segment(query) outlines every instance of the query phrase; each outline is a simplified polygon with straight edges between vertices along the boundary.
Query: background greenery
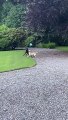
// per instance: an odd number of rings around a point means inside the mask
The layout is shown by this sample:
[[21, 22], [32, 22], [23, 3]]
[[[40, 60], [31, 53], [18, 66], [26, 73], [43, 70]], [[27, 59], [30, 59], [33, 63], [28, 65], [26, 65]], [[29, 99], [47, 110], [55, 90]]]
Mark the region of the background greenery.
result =
[[24, 32], [24, 30], [20, 28], [8, 28], [7, 26], [3, 25], [1, 25], [0, 28], [0, 50], [7, 50], [16, 49], [14, 48], [24, 46], [24, 41], [26, 38], [26, 32]]
[[62, 47], [57, 47], [57, 49], [63, 52], [68, 52], [68, 47], [66, 46], [60, 46]]
[[29, 46], [30, 43], [32, 43], [32, 47], [41, 47], [50, 48], [54, 48], [57, 46], [68, 46], [68, 10], [68, 2], [64, 0], [63, 1], [61, 0], [60, 1], [56, 0], [57, 1], [51, 0], [38, 0], [40, 1], [34, 0], [35, 1], [29, 0], [1, 0], [0, 3], [0, 50], [7, 50], [14, 49], [17, 47]]

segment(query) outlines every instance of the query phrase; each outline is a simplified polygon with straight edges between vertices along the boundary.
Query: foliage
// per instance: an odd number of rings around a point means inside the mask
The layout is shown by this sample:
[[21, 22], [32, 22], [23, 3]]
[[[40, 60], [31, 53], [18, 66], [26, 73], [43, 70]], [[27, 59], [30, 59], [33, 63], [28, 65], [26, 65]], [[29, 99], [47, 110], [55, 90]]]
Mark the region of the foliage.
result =
[[63, 45], [67, 46], [66, 45], [68, 46], [68, 34], [67, 36], [65, 35], [66, 36], [58, 35], [51, 34], [50, 36], [49, 34], [49, 41], [51, 42], [55, 42], [57, 44], [55, 45], [61, 46], [65, 46]]
[[32, 35], [28, 37], [27, 38], [25, 41], [25, 45], [28, 46], [29, 46], [29, 44], [33, 42], [34, 38], [34, 36]]
[[[10, 29], [5, 26], [4, 27], [5, 29], [1, 31], [0, 32], [0, 50], [4, 50], [15, 49], [15, 47], [20, 46], [23, 40], [24, 41], [26, 38], [26, 34], [23, 30], [18, 28], [16, 29], [17, 28], [12, 28]], [[4, 29], [2, 27], [4, 26], [0, 26], [1, 29]]]
[[50, 38], [49, 34], [50, 36], [50, 34], [55, 36], [52, 38], [55, 38], [55, 43], [57, 43], [59, 45], [66, 45], [66, 44], [68, 45], [67, 39], [68, 37], [68, 26], [67, 28], [68, 24], [68, 1], [66, 0], [28, 0], [28, 9], [29, 9], [27, 13], [28, 19], [28, 26], [30, 30], [35, 31], [33, 32], [43, 33], [42, 40], [45, 43], [47, 43], [51, 40], [49, 40]]
[[[48, 27], [49, 29], [48, 33], [49, 32], [56, 32], [58, 33], [66, 30], [64, 29], [67, 29], [66, 24], [68, 25], [68, 1], [64, 0], [63, 1], [61, 0], [48, 0], [50, 1], [46, 0], [35, 0], [31, 1], [33, 0], [28, 0], [28, 10], [29, 8], [28, 15], [28, 20], [30, 21], [29, 23], [29, 27], [36, 32], [36, 31], [40, 31], [44, 30], [45, 31]], [[63, 29], [61, 31], [61, 28], [65, 28]]]
[[25, 6], [20, 4], [14, 5], [10, 2], [6, 2], [4, 3], [3, 4], [2, 17], [2, 23], [8, 26], [9, 27], [17, 27], [15, 28], [20, 27], [24, 27], [25, 23]]
[[[25, 29], [27, 29], [32, 33], [30, 37], [29, 34], [28, 37], [26, 41], [30, 41], [25, 43], [27, 46], [30, 42], [31, 41], [34, 47], [41, 42], [45, 43], [45, 44], [49, 42], [54, 42], [58, 45], [68, 45], [68, 1], [66, 0], [6, 0], [1, 0], [0, 3], [0, 24], [4, 24], [8, 26], [9, 27], [14, 28], [21, 27]], [[32, 39], [31, 37], [32, 35], [33, 37]], [[33, 40], [30, 40], [31, 39]]]
[[56, 44], [52, 42], [50, 42], [46, 44], [44, 43], [40, 43], [36, 45], [36, 47], [41, 48], [48, 48], [52, 49], [56, 47]]
[[28, 46], [30, 46], [30, 43], [32, 43], [32, 47], [36, 47], [36, 43], [37, 45], [41, 40], [41, 36], [39, 34], [35, 33], [29, 33], [28, 31], [27, 35], [28, 33], [27, 38], [25, 41], [25, 45]]
[[13, 6], [14, 5], [10, 2], [4, 2], [2, 6], [2, 24], [6, 23], [5, 22], [5, 20], [9, 12]]
[[48, 48], [52, 49], [56, 47], [56, 44], [52, 42], [50, 42], [46, 44], [41, 45], [44, 47], [42, 48]]
[[5, 32], [3, 31], [9, 30], [9, 28], [3, 24], [3, 25], [0, 26], [0, 32]]
[[38, 48], [43, 48], [43, 44], [41, 43], [39, 43], [35, 46]]

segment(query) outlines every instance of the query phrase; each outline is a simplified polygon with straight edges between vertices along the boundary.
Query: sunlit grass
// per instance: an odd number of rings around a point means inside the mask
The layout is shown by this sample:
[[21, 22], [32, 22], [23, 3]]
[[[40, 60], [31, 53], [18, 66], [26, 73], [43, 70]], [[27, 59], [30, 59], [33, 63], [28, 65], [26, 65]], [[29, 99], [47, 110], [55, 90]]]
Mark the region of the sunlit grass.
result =
[[23, 68], [31, 67], [35, 65], [36, 65], [36, 61], [30, 57], [26, 57], [28, 56], [24, 55], [24, 51], [22, 50], [17, 50], [15, 51], [0, 51], [0, 72], [13, 70]]

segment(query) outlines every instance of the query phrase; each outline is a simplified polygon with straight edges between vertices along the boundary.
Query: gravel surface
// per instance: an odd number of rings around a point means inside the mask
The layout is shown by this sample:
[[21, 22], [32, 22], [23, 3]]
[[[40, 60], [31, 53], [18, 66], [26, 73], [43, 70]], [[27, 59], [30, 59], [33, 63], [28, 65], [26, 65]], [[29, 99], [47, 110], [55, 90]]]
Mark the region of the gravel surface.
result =
[[0, 73], [0, 120], [68, 120], [68, 53], [63, 53], [56, 50], [44, 49], [32, 49], [30, 50], [38, 52], [36, 58], [37, 64], [35, 67], [24, 69], [12, 71], [8, 72]]

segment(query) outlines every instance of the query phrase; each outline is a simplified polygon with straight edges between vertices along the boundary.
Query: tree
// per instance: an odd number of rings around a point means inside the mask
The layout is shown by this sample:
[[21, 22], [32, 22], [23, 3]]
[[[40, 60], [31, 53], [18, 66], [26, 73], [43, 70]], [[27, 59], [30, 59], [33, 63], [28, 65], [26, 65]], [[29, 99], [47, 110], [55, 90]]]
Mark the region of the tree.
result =
[[17, 28], [8, 28], [7, 26], [3, 25], [1, 25], [0, 28], [0, 50], [3, 50], [16, 49], [14, 48], [19, 46], [20, 48], [20, 44], [22, 47], [23, 44], [21, 43], [24, 43], [24, 41], [26, 38], [26, 32], [22, 30], [24, 29], [19, 28], [15, 29]]
[[2, 17], [2, 23], [8, 26], [9, 27], [24, 27], [25, 25], [25, 15], [26, 17], [25, 5], [18, 4], [14, 5], [10, 2], [6, 1], [8, 2], [6, 2], [3, 4]]
[[[29, 22], [28, 26], [29, 28], [35, 31], [39, 31], [42, 30], [42, 31], [47, 29], [48, 27], [50, 32], [55, 31], [58, 32], [56, 33], [61, 32], [61, 29], [65, 26], [67, 26], [68, 22], [68, 1], [66, 0], [62, 0], [64, 1], [60, 0], [61, 1], [56, 0], [28, 0], [28, 12], [27, 10], [28, 18], [28, 24]], [[67, 27], [64, 28], [67, 29]]]

